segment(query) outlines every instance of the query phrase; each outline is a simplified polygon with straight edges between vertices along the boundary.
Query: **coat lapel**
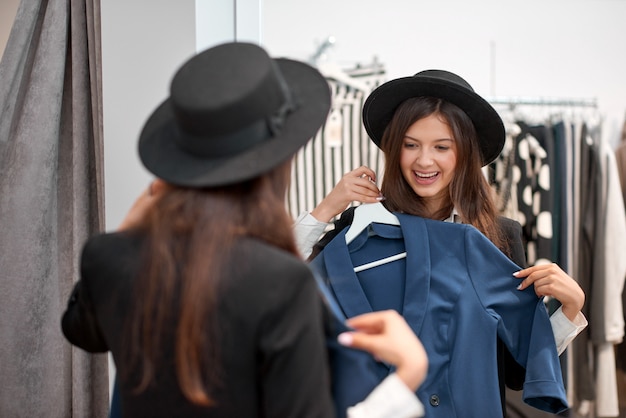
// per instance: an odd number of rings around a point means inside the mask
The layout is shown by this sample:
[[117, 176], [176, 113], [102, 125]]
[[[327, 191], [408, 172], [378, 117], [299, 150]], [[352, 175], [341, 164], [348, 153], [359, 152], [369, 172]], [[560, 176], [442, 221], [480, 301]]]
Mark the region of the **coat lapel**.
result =
[[419, 336], [425, 316], [429, 296], [431, 272], [431, 258], [428, 234], [424, 219], [416, 216], [397, 213], [395, 214], [399, 218], [404, 238], [405, 247], [407, 253], [404, 302], [402, 315], [417, 335]]
[[[400, 221], [407, 255], [406, 262], [404, 303], [402, 314], [414, 331], [419, 334], [422, 326], [428, 301], [430, 285], [430, 274], [431, 270], [429, 241], [424, 219], [416, 216], [395, 213]], [[340, 232], [329, 242], [324, 251], [324, 261], [330, 285], [343, 311], [349, 317], [372, 311], [372, 308], [364, 292], [354, 271], [348, 248], [345, 242], [345, 236], [346, 228]]]
[[336, 296], [338, 302], [348, 318], [372, 311], [371, 305], [361, 287], [355, 272], [354, 272], [348, 248], [345, 242], [346, 227], [334, 238], [328, 243], [324, 250], [324, 261], [329, 282]]

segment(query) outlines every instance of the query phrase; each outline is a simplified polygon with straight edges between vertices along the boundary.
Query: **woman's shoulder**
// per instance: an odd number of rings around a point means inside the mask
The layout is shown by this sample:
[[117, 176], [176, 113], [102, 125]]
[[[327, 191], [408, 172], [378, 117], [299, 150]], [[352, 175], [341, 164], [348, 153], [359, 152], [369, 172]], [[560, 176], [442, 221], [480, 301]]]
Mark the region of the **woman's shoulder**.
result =
[[503, 216], [498, 216], [497, 219], [499, 225], [504, 232], [504, 233], [508, 235], [512, 233], [516, 233], [521, 232], [522, 228], [520, 223], [516, 220]]
[[97, 233], [88, 238], [83, 246], [82, 253], [82, 257], [96, 260], [103, 259], [107, 259], [124, 255], [133, 257], [138, 250], [143, 240], [142, 235], [134, 231], [125, 231], [123, 232], [103, 232]]
[[103, 280], [104, 282], [119, 278], [121, 280], [126, 280], [137, 268], [140, 258], [143, 239], [142, 235], [132, 232], [123, 231], [125, 232], [104, 232], [95, 234], [88, 239], [83, 246], [80, 260], [81, 276], [84, 280], [92, 282]]
[[252, 271], [261, 276], [265, 276], [269, 279], [281, 281], [285, 275], [290, 273], [297, 277], [310, 275], [310, 269], [304, 261], [297, 255], [258, 239], [252, 238], [245, 238], [238, 243], [234, 249], [233, 257], [234, 261], [241, 260], [238, 269], [240, 271]]
[[502, 226], [517, 227], [521, 227], [521, 224], [516, 220], [505, 216], [499, 215], [496, 219]]
[[511, 259], [522, 268], [526, 266], [526, 255], [521, 224], [516, 220], [502, 216], [499, 216], [498, 220], [502, 233], [504, 236], [508, 250], [506, 251]]
[[503, 216], [499, 216], [497, 219], [500, 228], [509, 246], [514, 245], [521, 243], [523, 239], [522, 234], [522, 227], [520, 223], [516, 220]]

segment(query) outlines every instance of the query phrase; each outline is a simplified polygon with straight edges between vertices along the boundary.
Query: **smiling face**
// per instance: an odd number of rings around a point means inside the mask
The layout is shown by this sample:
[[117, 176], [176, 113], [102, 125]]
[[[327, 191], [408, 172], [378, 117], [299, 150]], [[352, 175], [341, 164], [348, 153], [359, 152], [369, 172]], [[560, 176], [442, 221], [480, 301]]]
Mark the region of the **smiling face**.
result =
[[409, 127], [404, 136], [400, 159], [400, 167], [404, 178], [415, 193], [422, 198], [430, 213], [434, 213], [442, 207], [449, 193], [449, 186], [454, 176], [457, 160], [457, 147], [451, 128], [439, 114], [432, 114], [418, 120]]

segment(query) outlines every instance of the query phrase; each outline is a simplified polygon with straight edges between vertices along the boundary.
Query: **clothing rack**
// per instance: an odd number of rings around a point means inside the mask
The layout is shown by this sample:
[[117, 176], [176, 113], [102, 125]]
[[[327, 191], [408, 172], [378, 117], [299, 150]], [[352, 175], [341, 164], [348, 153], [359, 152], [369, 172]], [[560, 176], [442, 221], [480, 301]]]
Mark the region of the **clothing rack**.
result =
[[492, 97], [486, 99], [489, 103], [507, 105], [514, 107], [518, 105], [556, 106], [569, 107], [586, 107], [597, 108], [597, 100], [594, 98], [557, 98], [535, 97]]
[[336, 42], [336, 38], [331, 35], [326, 38], [317, 48], [315, 52], [309, 57], [309, 63], [314, 66], [315, 66], [320, 59], [325, 55], [327, 49], [333, 46]]

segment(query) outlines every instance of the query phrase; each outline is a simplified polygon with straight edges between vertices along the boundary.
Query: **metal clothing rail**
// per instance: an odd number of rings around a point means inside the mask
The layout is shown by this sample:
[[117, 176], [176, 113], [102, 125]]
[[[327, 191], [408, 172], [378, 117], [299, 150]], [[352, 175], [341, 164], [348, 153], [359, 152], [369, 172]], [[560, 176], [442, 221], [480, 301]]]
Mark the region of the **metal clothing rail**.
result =
[[594, 98], [560, 98], [538, 97], [486, 97], [487, 101], [492, 104], [498, 104], [515, 106], [516, 105], [527, 105], [550, 106], [577, 107], [590, 107], [597, 108], [597, 100]]

